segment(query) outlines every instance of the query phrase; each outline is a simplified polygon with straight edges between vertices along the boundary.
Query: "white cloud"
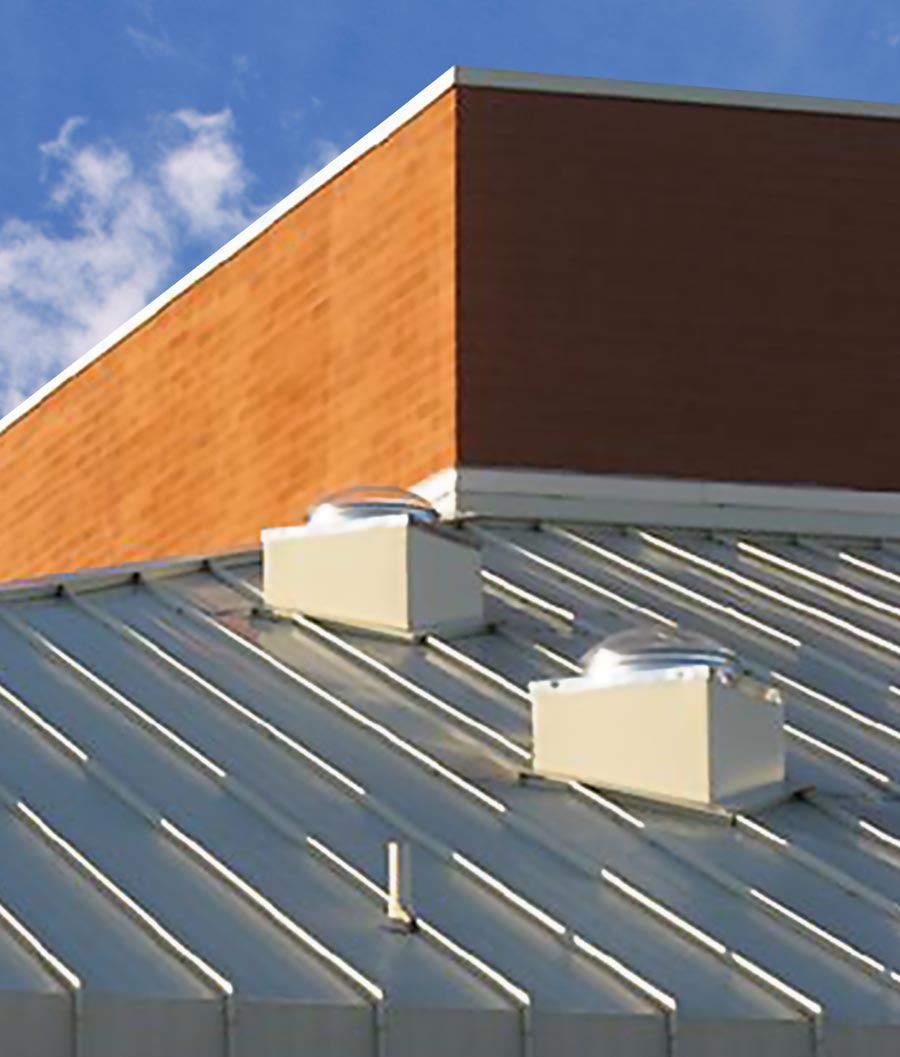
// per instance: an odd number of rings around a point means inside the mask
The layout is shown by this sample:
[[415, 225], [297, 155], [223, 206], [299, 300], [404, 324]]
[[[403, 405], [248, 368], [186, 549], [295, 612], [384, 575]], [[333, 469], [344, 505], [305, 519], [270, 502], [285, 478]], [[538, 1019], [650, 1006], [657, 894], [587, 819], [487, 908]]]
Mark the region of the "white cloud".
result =
[[111, 142], [84, 140], [84, 119], [70, 118], [55, 139], [40, 148], [48, 170], [48, 205], [55, 223], [41, 223], [14, 217], [0, 224], [0, 414], [7, 412], [41, 384], [140, 309], [165, 285], [188, 242], [216, 246], [248, 222], [246, 191], [249, 179], [234, 139], [234, 124], [229, 110], [209, 115], [182, 109], [159, 127], [154, 162], [140, 166], [130, 152]]
[[162, 188], [181, 213], [193, 234], [205, 238], [214, 238], [241, 225], [244, 220], [244, 195], [247, 184], [247, 176], [239, 153], [233, 141], [233, 119], [229, 110], [206, 115], [193, 110], [180, 110], [173, 115], [173, 121], [181, 125], [191, 136], [187, 143], [168, 152], [160, 164], [159, 171]]

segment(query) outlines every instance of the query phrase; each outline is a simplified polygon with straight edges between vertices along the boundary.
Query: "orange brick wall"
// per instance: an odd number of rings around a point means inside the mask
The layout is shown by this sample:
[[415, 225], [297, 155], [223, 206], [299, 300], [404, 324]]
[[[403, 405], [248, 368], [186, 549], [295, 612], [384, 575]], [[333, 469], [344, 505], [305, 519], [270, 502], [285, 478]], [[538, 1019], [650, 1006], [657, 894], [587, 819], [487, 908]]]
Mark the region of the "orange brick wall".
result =
[[257, 543], [261, 526], [296, 522], [320, 490], [357, 482], [411, 483], [455, 461], [455, 92], [450, 92], [320, 190], [0, 435], [0, 580], [183, 554], [210, 552]]

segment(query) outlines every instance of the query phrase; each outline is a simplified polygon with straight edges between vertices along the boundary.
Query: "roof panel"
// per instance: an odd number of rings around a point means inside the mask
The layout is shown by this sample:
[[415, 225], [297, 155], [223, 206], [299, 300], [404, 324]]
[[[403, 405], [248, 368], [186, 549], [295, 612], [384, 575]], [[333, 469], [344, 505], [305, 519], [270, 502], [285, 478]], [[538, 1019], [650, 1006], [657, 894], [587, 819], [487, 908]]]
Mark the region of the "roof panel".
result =
[[[835, 1054], [894, 1041], [899, 1030], [900, 713], [889, 643], [900, 630], [900, 579], [896, 555], [857, 543], [564, 525], [479, 524], [467, 529], [484, 546], [491, 629], [462, 639], [403, 642], [259, 613], [259, 562], [102, 587], [76, 576], [59, 596], [0, 602], [0, 782], [8, 793], [0, 843], [15, 866], [0, 877], [0, 903], [17, 912], [83, 979], [86, 996], [110, 986], [139, 1003], [159, 994], [207, 994], [216, 987], [170, 943], [173, 937], [254, 1006], [256, 1038], [276, 1032], [273, 1010], [329, 1008], [353, 1018], [385, 997], [397, 1054], [443, 1009], [473, 1040], [473, 1052], [520, 1052], [521, 1025], [530, 1021], [537, 1053], [566, 1038], [576, 1053], [585, 1029], [647, 1054], [666, 1053], [675, 1023], [685, 1052], [766, 1042], [773, 1053], [810, 1053], [820, 1005]], [[675, 620], [720, 638], [781, 683], [788, 709], [791, 779], [815, 790], [735, 824], [523, 777], [531, 744], [527, 682], [576, 670], [585, 651], [613, 629]], [[411, 844], [414, 905], [425, 926], [412, 934], [390, 930], [384, 914], [385, 843], [393, 838]], [[31, 826], [13, 815], [19, 797], [170, 935], [163, 940]], [[22, 978], [0, 949], [0, 991], [21, 988]], [[41, 976], [26, 985], [36, 992], [54, 986]], [[74, 901], [82, 911], [72, 919], [57, 912]]]

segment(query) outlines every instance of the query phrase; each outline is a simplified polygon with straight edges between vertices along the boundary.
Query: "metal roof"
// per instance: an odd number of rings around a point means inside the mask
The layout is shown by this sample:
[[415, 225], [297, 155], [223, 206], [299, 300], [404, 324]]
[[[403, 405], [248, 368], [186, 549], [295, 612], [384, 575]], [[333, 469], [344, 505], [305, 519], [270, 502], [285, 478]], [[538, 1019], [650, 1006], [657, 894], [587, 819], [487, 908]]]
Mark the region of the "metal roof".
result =
[[[15, 1055], [348, 1055], [665, 1055], [897, 1054], [900, 1044], [900, 550], [888, 543], [578, 525], [471, 521], [461, 531], [483, 546], [490, 629], [454, 641], [388, 639], [261, 612], [256, 553], [50, 581], [0, 591], [0, 1034]], [[685, 812], [529, 775], [529, 680], [578, 671], [585, 651], [615, 629], [673, 622], [717, 638], [774, 678], [787, 699], [791, 799], [751, 817]], [[386, 842], [408, 841], [417, 931], [392, 930], [385, 914]]]

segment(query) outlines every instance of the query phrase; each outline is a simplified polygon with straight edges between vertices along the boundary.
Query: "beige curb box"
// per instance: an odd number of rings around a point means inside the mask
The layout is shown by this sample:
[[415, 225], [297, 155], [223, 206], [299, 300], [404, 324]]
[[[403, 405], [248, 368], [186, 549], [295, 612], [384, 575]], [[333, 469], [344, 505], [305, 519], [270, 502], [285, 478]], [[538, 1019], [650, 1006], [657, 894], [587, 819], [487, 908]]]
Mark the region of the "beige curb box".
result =
[[746, 800], [783, 783], [786, 774], [782, 707], [749, 678], [727, 683], [705, 666], [697, 665], [615, 675], [602, 681], [590, 676], [531, 683], [535, 772], [549, 776], [568, 778], [653, 798], [719, 807]]
[[262, 533], [265, 604], [271, 608], [350, 625], [405, 632], [450, 632], [482, 625], [483, 607], [480, 552], [465, 540], [454, 538], [453, 530], [410, 522], [403, 514], [323, 529], [310, 526], [264, 529]]

